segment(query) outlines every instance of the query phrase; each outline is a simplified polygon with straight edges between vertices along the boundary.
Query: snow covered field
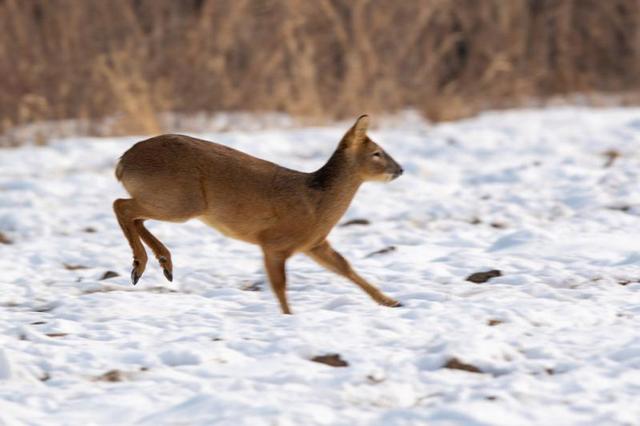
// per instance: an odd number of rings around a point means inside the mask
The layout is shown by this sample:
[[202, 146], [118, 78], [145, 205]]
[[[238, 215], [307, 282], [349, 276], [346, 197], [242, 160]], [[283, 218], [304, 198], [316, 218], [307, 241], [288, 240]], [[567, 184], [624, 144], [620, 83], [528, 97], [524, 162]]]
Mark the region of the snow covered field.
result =
[[[394, 309], [377, 306], [358, 288], [300, 256], [290, 260], [288, 295], [295, 316], [283, 316], [264, 278], [259, 248], [225, 238], [200, 223], [170, 224], [148, 221], [150, 229], [169, 247], [174, 257], [174, 283], [168, 283], [152, 258], [138, 286], [129, 284], [131, 252], [112, 214], [111, 201], [126, 194], [112, 174], [117, 157], [139, 138], [67, 139], [47, 146], [0, 150], [0, 238], [11, 244], [0, 244], [0, 425], [414, 425], [639, 425], [640, 415], [640, 109], [556, 109], [491, 113], [461, 122], [431, 126], [414, 119], [390, 122], [370, 133], [407, 170], [404, 176], [389, 184], [364, 184], [343, 221], [365, 218], [369, 223], [335, 228], [330, 239], [359, 272], [406, 306]], [[350, 122], [336, 127], [209, 134], [200, 135], [293, 168], [312, 171], [327, 159]], [[349, 365], [336, 368], [310, 360], [316, 356], [336, 354]], [[499, 270], [502, 275], [481, 284], [465, 280], [471, 273]], [[108, 270], [119, 276], [101, 279]]]

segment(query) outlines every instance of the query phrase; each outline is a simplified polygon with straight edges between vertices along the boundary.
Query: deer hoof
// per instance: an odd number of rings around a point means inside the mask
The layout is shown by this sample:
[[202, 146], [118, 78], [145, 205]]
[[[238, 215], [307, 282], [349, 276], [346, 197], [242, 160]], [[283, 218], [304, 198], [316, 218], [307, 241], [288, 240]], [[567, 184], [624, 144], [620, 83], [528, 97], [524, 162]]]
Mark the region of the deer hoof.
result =
[[381, 302], [379, 303], [384, 306], [396, 308], [396, 307], [400, 307], [404, 306], [403, 304], [399, 302], [392, 299], [388, 299]]
[[168, 281], [172, 282], [173, 281], [173, 277], [172, 272], [165, 268], [163, 268], [163, 271], [164, 275]]
[[163, 269], [163, 273], [167, 280], [171, 282], [173, 281], [172, 267], [171, 263], [166, 257], [162, 256], [161, 255], [158, 259], [158, 260], [160, 264]]
[[140, 264], [138, 260], [134, 260], [133, 264], [133, 268], [131, 274], [131, 280], [133, 285], [136, 285], [140, 278], [143, 272], [139, 272], [139, 268]]
[[137, 272], [135, 268], [134, 268], [131, 273], [131, 278], [133, 285], [136, 285], [140, 277], [140, 276]]

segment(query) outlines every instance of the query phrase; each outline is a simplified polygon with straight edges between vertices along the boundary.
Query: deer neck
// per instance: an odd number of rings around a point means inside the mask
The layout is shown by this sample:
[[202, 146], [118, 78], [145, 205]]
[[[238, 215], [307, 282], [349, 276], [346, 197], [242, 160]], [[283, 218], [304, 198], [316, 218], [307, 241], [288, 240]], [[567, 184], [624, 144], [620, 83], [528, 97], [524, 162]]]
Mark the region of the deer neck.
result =
[[356, 193], [363, 181], [354, 170], [353, 164], [348, 157], [345, 148], [339, 147], [333, 154], [324, 166], [310, 174], [308, 185], [317, 197], [317, 208], [319, 216], [333, 222], [337, 222], [347, 209]]

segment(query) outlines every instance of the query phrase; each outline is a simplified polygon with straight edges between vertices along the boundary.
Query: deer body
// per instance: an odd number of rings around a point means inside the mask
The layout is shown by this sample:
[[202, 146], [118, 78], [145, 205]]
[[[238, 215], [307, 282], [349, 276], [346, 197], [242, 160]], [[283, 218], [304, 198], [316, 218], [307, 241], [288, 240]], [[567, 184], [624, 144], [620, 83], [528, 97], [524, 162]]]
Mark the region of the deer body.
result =
[[179, 135], [163, 135], [137, 143], [122, 156], [116, 168], [116, 175], [132, 198], [115, 200], [114, 209], [119, 223], [133, 250], [132, 282], [136, 283], [146, 268], [147, 256], [140, 239], [151, 248], [169, 280], [173, 278], [170, 251], [142, 225], [145, 219], [180, 222], [196, 218], [232, 238], [259, 245], [263, 251], [267, 273], [284, 313], [290, 313], [285, 294], [285, 261], [294, 253], [303, 252], [322, 265], [352, 280], [379, 303], [396, 307], [399, 303], [384, 295], [354, 272], [344, 258], [332, 249], [326, 240], [328, 234], [345, 212], [359, 187], [366, 180], [389, 180], [401, 174], [401, 167], [365, 135], [368, 118], [363, 115], [347, 133], [328, 162], [316, 172], [306, 173], [288, 169], [219, 144]]

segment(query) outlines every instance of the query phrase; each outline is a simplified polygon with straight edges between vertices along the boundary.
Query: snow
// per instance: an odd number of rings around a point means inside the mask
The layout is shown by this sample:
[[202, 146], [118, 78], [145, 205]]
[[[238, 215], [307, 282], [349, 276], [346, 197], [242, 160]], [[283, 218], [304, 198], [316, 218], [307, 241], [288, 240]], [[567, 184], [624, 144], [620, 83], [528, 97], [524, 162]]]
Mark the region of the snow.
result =
[[[415, 425], [637, 425], [640, 418], [640, 109], [593, 109], [568, 107], [486, 113], [476, 118], [433, 126], [414, 118], [387, 122], [369, 133], [406, 169], [405, 175], [390, 184], [364, 184], [344, 219], [368, 219], [371, 224], [336, 227], [329, 239], [354, 267], [405, 307], [393, 309], [375, 305], [360, 289], [299, 256], [288, 262], [288, 293], [294, 316], [283, 316], [266, 283], [258, 248], [226, 238], [198, 222], [179, 224], [149, 222], [151, 230], [173, 251], [174, 283], [167, 282], [152, 259], [137, 287], [129, 283], [131, 252], [112, 214], [111, 202], [126, 194], [112, 173], [118, 156], [140, 138], [66, 138], [46, 146], [0, 150], [0, 232], [13, 243], [0, 245], [0, 425], [159, 425]], [[333, 127], [219, 132], [199, 135], [293, 168], [311, 171], [326, 161], [348, 124]], [[469, 274], [498, 268], [503, 274], [479, 285], [464, 280]], [[350, 365], [338, 368], [311, 361], [314, 356], [337, 354]], [[480, 374], [443, 367], [452, 358], [481, 370]], [[605, 152], [612, 150], [620, 154], [608, 168]], [[108, 269], [120, 276], [100, 280]], [[396, 249], [368, 256], [392, 245]]]

